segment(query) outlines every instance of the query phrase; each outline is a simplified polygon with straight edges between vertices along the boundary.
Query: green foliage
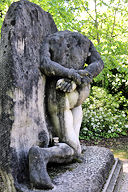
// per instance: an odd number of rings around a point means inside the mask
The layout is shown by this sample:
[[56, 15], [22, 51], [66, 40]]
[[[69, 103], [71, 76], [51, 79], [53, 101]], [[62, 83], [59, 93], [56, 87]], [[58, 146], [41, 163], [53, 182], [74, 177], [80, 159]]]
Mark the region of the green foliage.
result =
[[105, 89], [93, 86], [92, 90], [91, 95], [83, 104], [83, 121], [80, 136], [81, 139], [89, 139], [104, 138], [117, 137], [121, 135], [127, 135], [128, 121], [127, 119], [128, 115], [125, 110], [119, 110], [119, 108], [118, 95], [114, 96], [113, 96], [105, 91]]
[[0, 35], [1, 33], [1, 29], [4, 18], [7, 11], [10, 5], [14, 2], [19, 1], [17, 0], [0, 0]]
[[[124, 82], [124, 80], [128, 81], [128, 44], [127, 42], [123, 42], [117, 41], [109, 43], [109, 41], [104, 44], [105, 43], [101, 43], [101, 44], [97, 46], [97, 48], [102, 55], [102, 58], [105, 64], [105, 67], [102, 73], [96, 79], [95, 77], [95, 82], [99, 82], [104, 87], [110, 90], [110, 93], [113, 88], [115, 88], [110, 84], [112, 84], [112, 81], [117, 81], [117, 76], [119, 76], [121, 80], [122, 77], [122, 82]], [[119, 88], [119, 84], [116, 83], [116, 84]], [[128, 96], [128, 89], [127, 91], [126, 90]], [[120, 82], [121, 84], [121, 81]], [[111, 89], [110, 87], [111, 86]], [[116, 88], [117, 90], [117, 87]]]
[[50, 1], [44, 0], [30, 0], [30, 1], [35, 3], [39, 5], [41, 7], [46, 11], [47, 11], [52, 15], [55, 22], [59, 30], [65, 30], [67, 29], [72, 31], [73, 30], [76, 23], [76, 17], [77, 17], [79, 12], [77, 10], [77, 4], [78, 4], [76, 0], [72, 1], [54, 0], [48, 0]]

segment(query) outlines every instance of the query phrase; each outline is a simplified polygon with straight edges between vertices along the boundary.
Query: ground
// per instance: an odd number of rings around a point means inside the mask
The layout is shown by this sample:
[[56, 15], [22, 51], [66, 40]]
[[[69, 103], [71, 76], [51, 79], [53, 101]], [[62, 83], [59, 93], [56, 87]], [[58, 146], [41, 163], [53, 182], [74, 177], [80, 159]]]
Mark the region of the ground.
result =
[[128, 136], [124, 136], [125, 137], [116, 138], [104, 139], [97, 141], [99, 140], [95, 141], [93, 140], [89, 141], [86, 141], [82, 140], [81, 143], [86, 143], [84, 144], [88, 146], [92, 145], [95, 145], [109, 148], [113, 153], [115, 157], [120, 159], [122, 161], [123, 165], [123, 174], [120, 187], [120, 191], [118, 192], [127, 192], [128, 190]]
[[114, 153], [115, 157], [116, 157], [122, 160], [124, 159], [128, 159], [128, 136], [123, 136], [125, 137], [113, 138], [105, 139], [97, 140], [93, 141], [95, 140], [87, 141], [81, 140], [81, 143], [85, 143], [85, 145], [90, 146], [95, 145], [104, 147], [108, 148]]

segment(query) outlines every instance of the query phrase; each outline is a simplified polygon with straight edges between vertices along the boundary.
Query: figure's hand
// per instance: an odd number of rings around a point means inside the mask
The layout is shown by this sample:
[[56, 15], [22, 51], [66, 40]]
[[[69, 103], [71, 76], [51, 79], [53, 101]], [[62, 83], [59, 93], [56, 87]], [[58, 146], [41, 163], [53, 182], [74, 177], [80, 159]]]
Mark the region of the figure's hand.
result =
[[81, 85], [85, 85], [83, 86], [90, 84], [92, 81], [92, 79], [86, 76], [82, 78], [82, 82]]
[[83, 85], [87, 85], [92, 82], [92, 78], [93, 78], [92, 74], [85, 69], [83, 70], [78, 70], [78, 74], [81, 75], [81, 79], [82, 77], [81, 82]]
[[79, 74], [77, 70], [71, 69], [69, 69], [68, 76], [68, 78], [73, 80], [77, 85], [80, 85], [82, 81], [81, 75]]
[[91, 80], [93, 78], [92, 74], [85, 69], [83, 70], [79, 70], [77, 71], [80, 76], [85, 76], [90, 78]]
[[71, 81], [73, 80], [67, 79], [60, 79], [57, 81], [56, 88], [57, 89], [59, 89], [64, 92], [72, 92], [76, 89], [76, 85], [75, 82]]

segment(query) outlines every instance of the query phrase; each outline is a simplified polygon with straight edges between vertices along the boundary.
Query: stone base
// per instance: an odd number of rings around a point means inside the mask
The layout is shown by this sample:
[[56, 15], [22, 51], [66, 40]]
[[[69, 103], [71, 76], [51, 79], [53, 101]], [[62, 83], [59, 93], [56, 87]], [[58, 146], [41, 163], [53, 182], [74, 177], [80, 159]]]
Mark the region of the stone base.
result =
[[120, 183], [122, 176], [123, 171], [122, 167], [122, 163], [119, 159], [115, 159], [115, 164], [114, 164], [107, 180], [102, 191], [103, 192], [118, 192], [120, 187]]
[[32, 189], [32, 186], [22, 185], [16, 186], [18, 187], [17, 191], [22, 192], [78, 192], [76, 191], [83, 192], [113, 192], [118, 191], [118, 187], [117, 186], [119, 178], [121, 175], [122, 166], [119, 160], [114, 158], [113, 154], [109, 151], [111, 150], [101, 147], [92, 146], [90, 147], [84, 147], [83, 153], [81, 159], [81, 164], [80, 159], [75, 161], [79, 161], [79, 162], [73, 162], [72, 164], [62, 165], [52, 165], [52, 166], [48, 168], [48, 172], [52, 179], [53, 185], [54, 183], [54, 188], [51, 190], [42, 190]]

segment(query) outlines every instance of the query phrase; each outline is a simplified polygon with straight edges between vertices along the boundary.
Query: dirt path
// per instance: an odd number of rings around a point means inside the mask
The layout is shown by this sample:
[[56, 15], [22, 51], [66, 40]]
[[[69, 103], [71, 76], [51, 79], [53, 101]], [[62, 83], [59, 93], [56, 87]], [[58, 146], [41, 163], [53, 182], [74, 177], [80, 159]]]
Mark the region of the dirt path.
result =
[[124, 159], [126, 160], [122, 160], [123, 164], [123, 176], [121, 181], [121, 185], [120, 192], [128, 192], [128, 159]]

